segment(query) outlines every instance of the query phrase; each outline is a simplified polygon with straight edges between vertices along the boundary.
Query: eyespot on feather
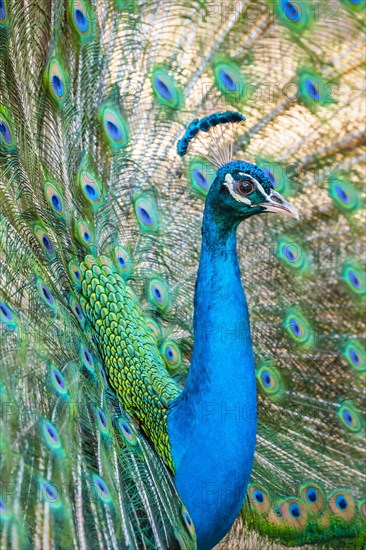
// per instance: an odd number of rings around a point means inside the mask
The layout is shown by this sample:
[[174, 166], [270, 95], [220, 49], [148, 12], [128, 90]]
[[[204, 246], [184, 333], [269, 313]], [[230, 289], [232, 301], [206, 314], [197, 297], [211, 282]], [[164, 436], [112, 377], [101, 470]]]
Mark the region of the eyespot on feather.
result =
[[39, 480], [39, 485], [40, 495], [43, 501], [47, 502], [52, 511], [60, 510], [62, 507], [61, 492], [59, 488], [54, 484], [41, 478]]
[[17, 320], [15, 315], [13, 311], [4, 301], [0, 301], [0, 322], [6, 326], [10, 329], [14, 330], [17, 326]]
[[292, 527], [296, 529], [304, 529], [307, 523], [307, 516], [308, 516], [306, 508], [304, 504], [300, 499], [293, 498], [289, 498], [278, 504], [280, 513], [283, 519], [287, 523]]
[[46, 70], [44, 79], [46, 88], [47, 88], [50, 96], [54, 102], [60, 106], [62, 106], [68, 97], [70, 89], [69, 77], [67, 71], [63, 65], [58, 52], [55, 52], [50, 59]]
[[64, 215], [64, 199], [62, 191], [60, 187], [56, 183], [49, 180], [45, 182], [44, 188], [44, 192], [46, 200], [52, 210], [56, 216], [61, 217]]
[[350, 399], [342, 403], [338, 409], [337, 414], [343, 426], [352, 433], [357, 434], [364, 430], [364, 424], [363, 419], [360, 413]]
[[117, 149], [126, 147], [130, 138], [128, 125], [127, 121], [118, 110], [118, 108], [110, 103], [106, 103], [100, 108], [99, 115], [105, 138], [112, 149]]
[[57, 303], [48, 287], [47, 287], [39, 277], [36, 277], [36, 286], [38, 293], [41, 298], [53, 311], [54, 312], [56, 312], [57, 307]]
[[56, 428], [50, 421], [46, 420], [42, 420], [41, 425], [41, 430], [43, 438], [47, 446], [51, 451], [55, 452], [59, 452], [62, 450], [62, 446], [60, 438]]
[[95, 210], [100, 207], [102, 203], [103, 193], [102, 185], [101, 184], [93, 172], [83, 163], [79, 170], [78, 177], [78, 184], [82, 193], [83, 197], [91, 207]]
[[79, 243], [91, 249], [94, 245], [94, 241], [95, 237], [94, 235], [94, 231], [91, 226], [91, 224], [84, 220], [79, 220], [76, 225], [76, 237]]
[[157, 102], [164, 106], [174, 109], [179, 109], [182, 102], [182, 95], [175, 81], [173, 76], [169, 74], [169, 70], [162, 66], [156, 66], [153, 70], [151, 79], [152, 89]]
[[185, 506], [183, 504], [181, 511], [182, 516], [184, 521], [184, 523], [190, 536], [193, 540], [196, 540], [196, 533], [193, 521]]
[[325, 496], [324, 491], [320, 488], [318, 484], [309, 481], [309, 482], [302, 484], [299, 491], [303, 501], [308, 509], [313, 513], [318, 513], [324, 508], [325, 502]]
[[304, 273], [308, 270], [309, 262], [308, 256], [303, 246], [294, 240], [289, 237], [283, 236], [279, 236], [277, 243], [277, 256], [282, 263], [290, 268], [294, 269], [300, 272]]
[[148, 284], [148, 301], [154, 306], [161, 310], [165, 310], [169, 307], [170, 303], [170, 296], [168, 287], [166, 282], [162, 278], [158, 277], [153, 277]]
[[307, 30], [311, 29], [313, 25], [314, 15], [311, 10], [311, 8], [306, 0], [295, 0], [291, 1], [287, 0], [281, 0], [274, 4], [275, 14], [278, 20], [295, 34], [301, 34]]
[[50, 378], [52, 386], [55, 390], [60, 396], [64, 397], [69, 394], [68, 393], [67, 386], [63, 375], [52, 363], [50, 366]]
[[6, 28], [7, 24], [7, 0], [1, 0], [0, 3], [0, 28]]
[[188, 176], [193, 190], [200, 194], [201, 196], [205, 197], [207, 194], [215, 178], [216, 171], [214, 165], [202, 157], [203, 158], [196, 157], [190, 162], [188, 172]]
[[0, 145], [6, 150], [11, 150], [15, 149], [15, 139], [13, 129], [11, 122], [11, 114], [9, 110], [4, 107], [0, 105]]
[[353, 213], [357, 211], [362, 205], [362, 201], [361, 194], [355, 186], [350, 182], [344, 179], [330, 177], [328, 181], [329, 183], [329, 195], [333, 202], [335, 206], [339, 209], [344, 212], [348, 212]]
[[355, 517], [356, 513], [356, 506], [355, 501], [353, 497], [349, 491], [340, 489], [331, 493], [328, 497], [328, 503], [333, 513], [338, 517], [346, 521], [351, 521]]
[[350, 340], [345, 346], [343, 350], [342, 355], [347, 362], [349, 366], [356, 370], [356, 371], [363, 372], [366, 370], [366, 362], [365, 358], [366, 354], [365, 348], [362, 345], [358, 340]]
[[147, 196], [139, 196], [134, 199], [134, 207], [136, 218], [139, 224], [140, 229], [144, 232], [157, 232], [159, 229], [159, 219], [157, 206], [155, 200]]
[[319, 107], [324, 107], [335, 102], [335, 101], [332, 95], [335, 84], [334, 82], [329, 82], [323, 78], [323, 76], [305, 68], [300, 68], [297, 72], [297, 81], [299, 101], [302, 103], [312, 111], [316, 110]]
[[96, 474], [93, 474], [92, 477], [93, 482], [95, 491], [97, 496], [99, 497], [99, 499], [105, 503], [110, 503], [112, 499], [109, 489], [106, 483], [103, 478]]
[[305, 317], [299, 309], [295, 307], [290, 307], [287, 311], [284, 321], [284, 326], [289, 336], [300, 345], [304, 347], [309, 347], [313, 346], [314, 342], [314, 333], [311, 326], [309, 321]]
[[68, 3], [68, 19], [73, 30], [82, 45], [88, 43], [94, 36], [96, 27], [95, 20], [95, 15], [88, 0], [71, 0]]
[[146, 322], [148, 330], [155, 336], [157, 342], [161, 341], [161, 329], [160, 325], [157, 320], [152, 318], [153, 317], [146, 317]]
[[172, 340], [167, 339], [162, 345], [161, 350], [161, 354], [165, 362], [165, 363], [169, 370], [174, 371], [178, 369], [181, 365], [182, 360], [180, 351], [178, 345]]
[[85, 322], [85, 318], [81, 307], [78, 301], [71, 295], [70, 296], [70, 301], [69, 301], [71, 309], [73, 312], [75, 316], [81, 325]]
[[105, 414], [103, 410], [99, 408], [98, 408], [96, 412], [96, 416], [98, 424], [100, 430], [103, 435], [108, 435], [109, 432], [107, 419]]
[[133, 261], [130, 254], [127, 249], [121, 246], [116, 246], [113, 251], [113, 256], [114, 262], [118, 270], [121, 274], [124, 279], [130, 278], [133, 272]]
[[242, 73], [240, 65], [235, 61], [227, 56], [216, 56], [213, 62], [212, 67], [216, 86], [229, 102], [245, 101], [246, 99], [245, 79]]
[[351, 291], [356, 295], [361, 296], [365, 295], [366, 291], [366, 281], [365, 270], [356, 261], [352, 259], [348, 259], [342, 266], [341, 278]]
[[94, 373], [94, 361], [93, 356], [92, 354], [84, 344], [80, 344], [80, 356], [82, 363], [85, 367], [86, 369], [92, 373]]
[[38, 222], [34, 224], [33, 229], [35, 236], [40, 244], [45, 254], [50, 261], [55, 257], [55, 250], [51, 239], [46, 230], [42, 224]]
[[272, 365], [270, 361], [265, 361], [263, 365], [259, 366], [256, 372], [256, 377], [259, 383], [261, 389], [264, 394], [274, 399], [277, 399], [281, 397], [286, 389], [284, 385], [279, 372], [277, 368]]
[[119, 428], [121, 433], [124, 438], [129, 444], [134, 446], [137, 445], [137, 439], [129, 424], [124, 418], [120, 418], [118, 421]]
[[72, 260], [69, 262], [68, 269], [69, 273], [72, 280], [78, 289], [80, 287], [82, 280], [82, 273], [80, 265], [76, 260]]
[[248, 494], [251, 507], [261, 514], [266, 514], [269, 512], [271, 505], [271, 500], [268, 491], [261, 486], [256, 484], [249, 484], [248, 489]]

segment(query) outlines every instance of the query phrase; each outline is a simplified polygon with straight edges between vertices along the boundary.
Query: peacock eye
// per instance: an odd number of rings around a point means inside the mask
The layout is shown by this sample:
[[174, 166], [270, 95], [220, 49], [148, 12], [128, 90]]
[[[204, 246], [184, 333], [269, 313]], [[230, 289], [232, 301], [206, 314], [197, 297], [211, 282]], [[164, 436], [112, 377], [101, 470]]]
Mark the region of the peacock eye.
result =
[[238, 193], [245, 196], [253, 192], [255, 188], [255, 181], [251, 179], [247, 178], [246, 178], [239, 180], [236, 182], [235, 189]]

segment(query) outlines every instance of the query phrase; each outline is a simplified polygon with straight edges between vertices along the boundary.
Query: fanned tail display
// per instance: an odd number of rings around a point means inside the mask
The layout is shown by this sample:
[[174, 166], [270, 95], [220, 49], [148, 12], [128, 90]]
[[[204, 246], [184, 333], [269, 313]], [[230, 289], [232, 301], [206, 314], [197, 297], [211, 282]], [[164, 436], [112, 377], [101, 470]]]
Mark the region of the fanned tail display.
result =
[[[196, 548], [196, 536], [191, 516], [177, 493], [166, 418], [169, 404], [180, 395], [188, 373], [193, 346], [193, 298], [200, 253], [203, 208], [218, 166], [234, 158], [258, 165], [276, 190], [296, 206], [300, 219], [253, 216], [238, 228], [238, 247], [242, 279], [250, 309], [258, 399], [258, 422], [255, 460], [242, 512], [224, 544], [230, 548], [270, 548], [273, 543], [286, 546], [315, 545], [325, 548], [362, 548], [366, 545], [365, 400], [365, 257], [364, 216], [365, 142], [365, 1], [304, 2], [171, 2], [167, 0], [0, 0], [0, 236], [1, 446], [0, 539], [2, 548]], [[197, 118], [235, 111], [227, 149], [219, 147], [224, 135], [219, 126], [210, 131], [213, 145], [208, 157], [203, 154], [203, 131], [197, 135]], [[217, 322], [217, 339], [236, 339], [242, 336]], [[223, 501], [226, 488], [217, 487], [217, 498]]]

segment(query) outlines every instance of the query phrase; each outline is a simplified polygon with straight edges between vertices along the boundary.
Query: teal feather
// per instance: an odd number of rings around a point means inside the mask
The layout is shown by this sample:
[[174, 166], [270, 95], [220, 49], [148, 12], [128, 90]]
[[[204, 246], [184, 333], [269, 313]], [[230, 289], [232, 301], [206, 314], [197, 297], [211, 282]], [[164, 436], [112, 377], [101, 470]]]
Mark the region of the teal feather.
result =
[[[77, 0], [66, 2], [0, 0], [0, 343], [1, 458], [0, 529], [3, 548], [195, 548], [194, 510], [185, 507], [175, 485], [174, 469], [164, 428], [154, 446], [132, 392], [119, 393], [111, 388], [108, 358], [119, 352], [129, 366], [125, 384], [143, 386], [142, 403], [160, 403], [156, 419], [185, 385], [193, 350], [193, 296], [200, 257], [202, 213], [216, 174], [214, 142], [209, 157], [192, 147], [200, 140], [208, 144], [209, 132], [196, 132], [198, 120], [212, 120], [212, 113], [244, 112], [246, 123], [223, 131], [223, 139], [232, 139], [234, 158], [257, 164], [273, 186], [299, 209], [300, 221], [254, 215], [237, 229], [238, 255], [251, 318], [258, 406], [257, 447], [243, 509], [221, 547], [264, 548], [310, 545], [326, 548], [363, 548], [366, 543], [364, 376], [365, 372], [364, 305], [364, 157], [363, 98], [365, 1], [278, 2], [271, 8], [253, 3], [154, 2]], [[95, 315], [106, 316], [107, 305], [110, 326], [98, 333]], [[185, 157], [176, 156], [176, 143], [185, 135]], [[112, 332], [117, 314], [125, 336]], [[217, 342], [227, 338], [225, 328], [218, 327]], [[87, 293], [84, 274], [93, 273]], [[147, 357], [150, 363], [145, 373], [140, 367]]]

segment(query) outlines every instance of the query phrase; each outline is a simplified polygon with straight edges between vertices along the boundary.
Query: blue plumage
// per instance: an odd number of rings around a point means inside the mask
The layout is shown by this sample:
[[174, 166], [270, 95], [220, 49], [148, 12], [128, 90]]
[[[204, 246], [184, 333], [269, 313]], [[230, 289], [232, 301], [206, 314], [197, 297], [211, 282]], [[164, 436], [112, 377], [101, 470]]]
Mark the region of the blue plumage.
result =
[[[229, 177], [244, 181], [248, 176], [258, 183], [262, 191], [270, 193], [272, 186], [265, 174], [254, 165], [238, 161], [227, 164], [220, 168], [207, 196], [202, 225], [202, 246], [195, 292], [194, 327], [194, 344], [189, 376], [181, 396], [173, 402], [168, 415], [168, 433], [171, 444], [176, 486], [191, 515], [196, 528], [198, 548], [203, 550], [213, 548], [229, 530], [242, 506], [254, 458], [257, 412], [255, 393], [255, 380], [254, 361], [248, 309], [242, 286], [236, 247], [236, 231], [239, 223], [253, 214], [266, 211], [263, 207], [255, 204], [259, 193], [262, 202], [266, 200], [254, 183], [245, 196], [230, 194], [225, 185]], [[223, 118], [212, 115], [211, 120], [219, 120]]]

